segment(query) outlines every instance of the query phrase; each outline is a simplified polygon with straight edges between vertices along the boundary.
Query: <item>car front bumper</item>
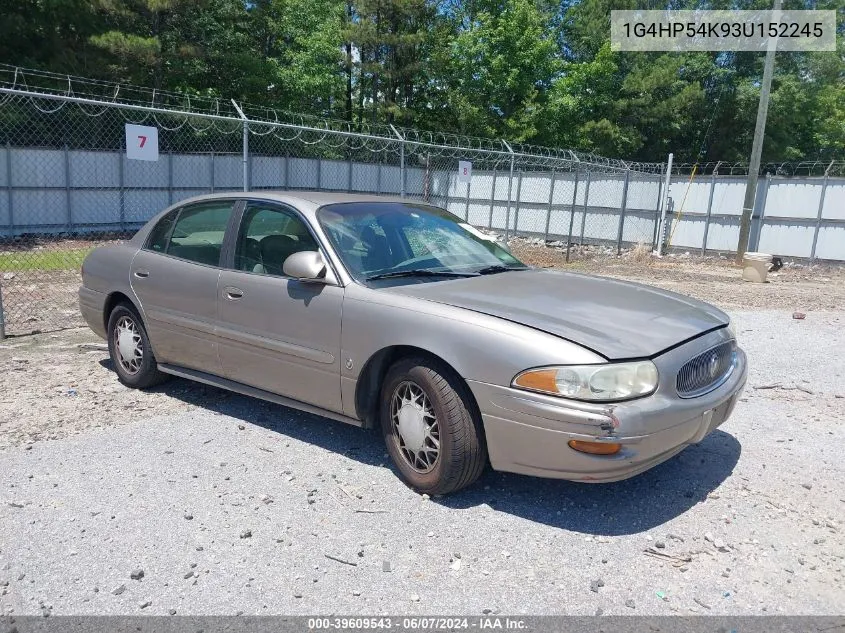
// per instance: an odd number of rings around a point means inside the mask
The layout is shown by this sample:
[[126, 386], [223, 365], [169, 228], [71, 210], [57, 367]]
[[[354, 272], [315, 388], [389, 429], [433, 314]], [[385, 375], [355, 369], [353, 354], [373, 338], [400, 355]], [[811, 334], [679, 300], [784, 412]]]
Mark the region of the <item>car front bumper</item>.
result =
[[[586, 403], [474, 381], [468, 382], [481, 410], [491, 465], [496, 470], [538, 476], [589, 482], [610, 482], [628, 478], [651, 468], [672, 457], [689, 445], [698, 442], [728, 419], [745, 385], [747, 374], [746, 355], [738, 347], [734, 367], [728, 378], [716, 389], [696, 398], [683, 399], [677, 396], [673, 386], [677, 369], [696, 354], [725, 339], [725, 333], [711, 333], [655, 359], [662, 376], [657, 391], [650, 396], [626, 402], [607, 404]], [[593, 455], [574, 450], [567, 444], [571, 440], [580, 440], [619, 443], [622, 449], [614, 455]]]

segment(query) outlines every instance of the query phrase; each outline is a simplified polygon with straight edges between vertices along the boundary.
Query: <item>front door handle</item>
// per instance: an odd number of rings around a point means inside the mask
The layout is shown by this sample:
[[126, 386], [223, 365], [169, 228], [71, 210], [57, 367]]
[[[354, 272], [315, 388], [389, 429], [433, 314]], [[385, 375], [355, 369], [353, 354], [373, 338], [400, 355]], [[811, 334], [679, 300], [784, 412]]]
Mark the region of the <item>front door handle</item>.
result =
[[142, 269], [138, 269], [134, 271], [134, 276], [140, 278], [145, 278], [149, 277], [149, 271]]
[[244, 295], [243, 291], [238, 288], [229, 286], [224, 289], [225, 294], [226, 298], [233, 301], [241, 299]]

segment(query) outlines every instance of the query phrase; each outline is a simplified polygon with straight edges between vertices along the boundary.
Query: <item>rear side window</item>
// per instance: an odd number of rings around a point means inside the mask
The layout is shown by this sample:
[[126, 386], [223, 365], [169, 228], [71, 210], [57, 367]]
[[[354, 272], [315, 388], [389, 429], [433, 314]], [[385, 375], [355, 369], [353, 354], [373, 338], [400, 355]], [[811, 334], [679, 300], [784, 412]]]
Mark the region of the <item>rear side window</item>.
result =
[[218, 267], [223, 243], [233, 204], [230, 200], [217, 201], [187, 206], [163, 218], [151, 232], [147, 245], [148, 249], [197, 263]]
[[149, 250], [162, 253], [166, 252], [168, 239], [179, 210], [173, 210], [162, 218], [151, 231], [148, 237], [146, 247]]

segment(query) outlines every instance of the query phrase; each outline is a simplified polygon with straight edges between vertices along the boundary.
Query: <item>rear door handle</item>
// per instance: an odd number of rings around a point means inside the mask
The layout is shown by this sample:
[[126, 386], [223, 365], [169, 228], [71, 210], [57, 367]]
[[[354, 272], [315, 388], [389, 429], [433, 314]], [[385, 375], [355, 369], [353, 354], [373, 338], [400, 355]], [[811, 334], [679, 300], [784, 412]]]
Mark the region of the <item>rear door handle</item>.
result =
[[229, 286], [224, 289], [225, 293], [227, 299], [235, 301], [241, 299], [244, 295], [243, 291], [238, 288]]
[[134, 276], [140, 278], [145, 278], [149, 277], [149, 271], [142, 269], [138, 269], [134, 272]]

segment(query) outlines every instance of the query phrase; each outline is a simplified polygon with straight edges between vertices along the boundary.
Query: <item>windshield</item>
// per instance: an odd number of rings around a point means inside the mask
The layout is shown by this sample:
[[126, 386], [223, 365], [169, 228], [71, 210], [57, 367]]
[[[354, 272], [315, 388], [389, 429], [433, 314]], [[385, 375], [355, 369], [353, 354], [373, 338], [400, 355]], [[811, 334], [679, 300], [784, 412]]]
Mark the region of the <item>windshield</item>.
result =
[[323, 207], [318, 211], [318, 220], [350, 274], [358, 281], [373, 281], [375, 277], [387, 278], [420, 276], [428, 280], [503, 270], [525, 268], [523, 264], [506, 250], [470, 225], [445, 210], [419, 203], [379, 202], [334, 203]]

